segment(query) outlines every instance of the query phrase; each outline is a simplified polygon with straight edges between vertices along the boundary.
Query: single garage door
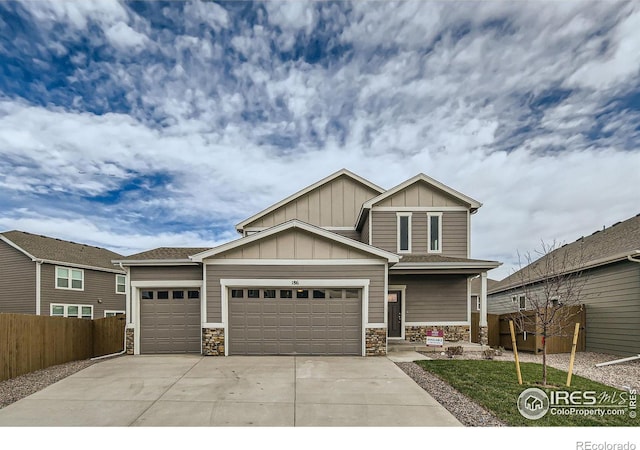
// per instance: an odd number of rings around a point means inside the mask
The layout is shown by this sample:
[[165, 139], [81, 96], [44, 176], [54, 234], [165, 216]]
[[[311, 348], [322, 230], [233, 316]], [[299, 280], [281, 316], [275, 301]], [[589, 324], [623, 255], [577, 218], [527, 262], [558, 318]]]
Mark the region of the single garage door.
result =
[[170, 289], [142, 290], [140, 298], [140, 317], [141, 321], [140, 352], [144, 354], [163, 353], [201, 353], [200, 291], [192, 288], [186, 289], [176, 288]]
[[302, 289], [278, 288], [229, 288], [229, 354], [238, 355], [362, 355], [361, 329], [362, 289], [354, 289], [306, 288]]

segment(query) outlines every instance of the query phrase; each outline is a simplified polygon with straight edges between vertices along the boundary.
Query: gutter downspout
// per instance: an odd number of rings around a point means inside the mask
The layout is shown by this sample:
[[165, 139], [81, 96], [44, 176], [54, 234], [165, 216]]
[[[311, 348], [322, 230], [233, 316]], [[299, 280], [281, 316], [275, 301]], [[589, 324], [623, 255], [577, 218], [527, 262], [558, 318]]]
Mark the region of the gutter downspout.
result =
[[[126, 332], [127, 328], [125, 323], [124, 333], [123, 340], [123, 350], [119, 352], [102, 356], [90, 358], [91, 361], [94, 361], [103, 359], [111, 357], [119, 356], [125, 353], [126, 351]], [[119, 265], [122, 270], [126, 272], [126, 271], [120, 261]], [[125, 319], [121, 319], [119, 320], [123, 320]]]
[[42, 260], [37, 260], [36, 258], [35, 262], [36, 266], [36, 291], [35, 293], [36, 297], [35, 299], [36, 315], [41, 315], [41, 269], [43, 262]]

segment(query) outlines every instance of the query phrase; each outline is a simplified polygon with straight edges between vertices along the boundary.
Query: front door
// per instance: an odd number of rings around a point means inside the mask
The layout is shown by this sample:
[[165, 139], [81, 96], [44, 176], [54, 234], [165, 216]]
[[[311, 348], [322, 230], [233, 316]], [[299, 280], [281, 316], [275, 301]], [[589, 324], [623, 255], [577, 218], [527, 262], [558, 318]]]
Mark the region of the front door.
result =
[[388, 337], [401, 337], [401, 329], [402, 325], [401, 320], [402, 320], [401, 305], [402, 300], [401, 295], [401, 291], [389, 291], [388, 296]]

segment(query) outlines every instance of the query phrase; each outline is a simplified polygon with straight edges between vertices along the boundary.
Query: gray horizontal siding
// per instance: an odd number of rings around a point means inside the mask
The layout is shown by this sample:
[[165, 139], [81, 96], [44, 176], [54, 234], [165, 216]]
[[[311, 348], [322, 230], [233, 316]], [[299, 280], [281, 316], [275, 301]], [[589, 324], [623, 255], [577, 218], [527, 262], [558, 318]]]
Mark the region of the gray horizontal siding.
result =
[[297, 278], [312, 279], [370, 279], [369, 294], [369, 313], [368, 322], [373, 323], [384, 323], [384, 302], [387, 295], [384, 291], [385, 281], [384, 265], [348, 266], [251, 266], [238, 265], [228, 266], [209, 265], [207, 269], [207, 288], [206, 292], [207, 298], [207, 321], [217, 323], [222, 321], [221, 312], [221, 292], [220, 279], [228, 278], [245, 279], [280, 279], [284, 281]]
[[467, 229], [468, 225], [467, 220], [467, 211], [448, 211], [443, 213], [442, 220], [442, 248], [444, 256], [467, 258], [467, 240], [468, 236]]
[[131, 281], [154, 281], [177, 280], [202, 280], [202, 268], [201, 264], [196, 266], [139, 266], [131, 267]]
[[55, 288], [55, 266], [50, 264], [42, 264], [41, 275], [41, 315], [49, 315], [51, 303], [93, 305], [93, 319], [104, 317], [104, 310], [125, 310], [126, 296], [122, 294], [116, 294], [115, 290], [116, 274], [92, 270], [84, 269], [84, 291], [79, 291]]
[[36, 275], [35, 262], [21, 252], [0, 240], [0, 272], [2, 275], [0, 278], [0, 312], [9, 313], [36, 314]]
[[[586, 305], [586, 351], [600, 352], [624, 355], [634, 355], [640, 353], [640, 264], [624, 261], [588, 271], [585, 275], [587, 279], [582, 289], [581, 302]], [[489, 312], [500, 314], [514, 311], [511, 299], [512, 292], [489, 295]]]
[[395, 212], [379, 211], [371, 211], [372, 229], [372, 245], [385, 250], [396, 253], [397, 251], [397, 217]]
[[389, 281], [389, 285], [406, 285], [406, 322], [452, 322], [467, 321], [467, 277], [458, 275], [445, 275], [439, 276], [433, 275], [423, 276], [392, 276]]
[[[468, 234], [467, 229], [467, 211], [445, 211], [442, 215], [442, 256], [468, 258], [467, 249]], [[372, 225], [373, 245], [388, 251], [397, 252], [397, 216], [395, 211], [372, 211]], [[412, 224], [411, 231], [412, 235], [411, 250], [412, 254], [426, 254], [428, 250], [428, 241], [427, 212], [420, 211], [412, 213]]]

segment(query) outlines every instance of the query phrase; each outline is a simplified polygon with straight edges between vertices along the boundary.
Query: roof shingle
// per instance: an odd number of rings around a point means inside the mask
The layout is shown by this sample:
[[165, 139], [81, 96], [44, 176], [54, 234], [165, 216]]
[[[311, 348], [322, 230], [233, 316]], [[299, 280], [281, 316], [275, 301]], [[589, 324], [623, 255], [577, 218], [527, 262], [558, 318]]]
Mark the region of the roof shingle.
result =
[[162, 247], [142, 252], [118, 259], [125, 261], [128, 260], [186, 260], [191, 256], [208, 250], [212, 247], [201, 248], [203, 247]]
[[118, 270], [112, 262], [112, 260], [122, 258], [122, 255], [106, 249], [79, 243], [72, 242], [50, 237], [28, 233], [22, 231], [15, 230], [1, 233], [4, 237], [37, 259], [41, 259], [79, 265]]

